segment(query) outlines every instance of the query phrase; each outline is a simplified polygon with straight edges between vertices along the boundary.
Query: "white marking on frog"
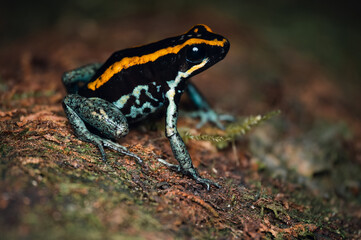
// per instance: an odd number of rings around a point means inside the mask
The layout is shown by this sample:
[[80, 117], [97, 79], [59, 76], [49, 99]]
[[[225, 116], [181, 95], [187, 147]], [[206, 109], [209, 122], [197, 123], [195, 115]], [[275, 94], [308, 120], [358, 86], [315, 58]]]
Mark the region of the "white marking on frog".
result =
[[174, 98], [175, 94], [175, 89], [178, 85], [182, 79], [184, 79], [188, 77], [195, 71], [205, 66], [209, 60], [208, 58], [205, 58], [202, 62], [192, 67], [185, 72], [181, 72], [179, 71], [175, 79], [176, 80], [167, 81], [167, 83], [170, 89], [166, 92], [165, 97], [169, 100], [169, 104], [167, 108], [166, 115], [166, 134], [168, 138], [176, 133], [176, 121], [177, 119], [173, 117], [177, 112], [177, 106], [176, 106]]
[[136, 104], [140, 105], [140, 101], [141, 91], [144, 90], [145, 90], [145, 94], [151, 99], [155, 101], [159, 101], [157, 99], [152, 96], [152, 94], [147, 90], [149, 90], [149, 86], [147, 85], [139, 85], [133, 89], [132, 93], [125, 95], [124, 94], [121, 98], [114, 102], [112, 103], [120, 109], [122, 109], [127, 102], [129, 100], [130, 96], [134, 96], [136, 98], [135, 103], [136, 101]]
[[[131, 106], [130, 111], [130, 113], [124, 116], [129, 117], [134, 119], [137, 118], [138, 115], [142, 115], [139, 117], [144, 117], [151, 113], [153, 113], [160, 108], [163, 104], [164, 103], [159, 102], [159, 105], [157, 106], [152, 105], [150, 102], [145, 102], [141, 107]], [[151, 109], [149, 113], [145, 113], [144, 110], [147, 108]]]

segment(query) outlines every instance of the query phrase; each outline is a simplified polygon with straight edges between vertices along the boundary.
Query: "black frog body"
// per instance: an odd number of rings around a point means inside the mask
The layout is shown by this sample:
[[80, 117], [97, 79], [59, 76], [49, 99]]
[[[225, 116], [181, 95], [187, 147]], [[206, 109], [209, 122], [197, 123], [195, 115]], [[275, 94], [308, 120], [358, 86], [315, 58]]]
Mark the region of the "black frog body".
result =
[[[210, 185], [219, 186], [207, 179], [201, 178], [193, 165], [187, 150], [177, 130], [178, 105], [182, 94], [185, 90], [198, 109], [202, 124], [210, 120], [221, 127], [222, 116], [217, 115], [211, 108], [195, 86], [190, 82], [189, 78], [205, 70], [221, 60], [226, 56], [230, 46], [228, 40], [222, 36], [214, 33], [205, 25], [196, 25], [183, 35], [169, 38], [143, 46], [117, 51], [103, 64], [92, 64], [67, 72], [63, 76], [63, 81], [68, 93], [63, 102], [65, 112], [77, 136], [82, 140], [94, 143], [100, 149], [104, 162], [106, 158], [103, 146], [109, 147], [124, 154], [135, 157], [138, 161], [142, 161], [139, 157], [131, 153], [124, 147], [112, 141], [124, 136], [129, 132], [128, 123], [134, 123], [143, 120], [150, 114], [162, 108], [166, 108], [166, 135], [170, 142], [175, 157], [180, 165], [169, 164], [162, 160], [166, 164], [173, 167], [204, 185], [209, 189]], [[95, 129], [102, 134], [95, 134], [90, 128]]]

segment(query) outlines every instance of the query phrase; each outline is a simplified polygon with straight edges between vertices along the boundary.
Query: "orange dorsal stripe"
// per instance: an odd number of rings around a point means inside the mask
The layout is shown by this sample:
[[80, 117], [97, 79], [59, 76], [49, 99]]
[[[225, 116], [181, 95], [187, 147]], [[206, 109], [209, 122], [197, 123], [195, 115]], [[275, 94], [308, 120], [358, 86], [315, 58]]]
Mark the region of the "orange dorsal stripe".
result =
[[176, 54], [184, 47], [188, 45], [197, 44], [204, 44], [223, 47], [227, 40], [225, 38], [221, 41], [216, 39], [214, 40], [208, 40], [192, 38], [182, 44], [171, 47], [164, 48], [157, 51], [153, 53], [147, 54], [142, 56], [126, 57], [117, 62], [113, 63], [102, 75], [92, 82], [88, 83], [87, 87], [94, 91], [98, 88], [105, 84], [115, 74], [120, 72], [124, 69], [137, 65], [143, 64], [156, 61], [159, 58], [168, 54]]

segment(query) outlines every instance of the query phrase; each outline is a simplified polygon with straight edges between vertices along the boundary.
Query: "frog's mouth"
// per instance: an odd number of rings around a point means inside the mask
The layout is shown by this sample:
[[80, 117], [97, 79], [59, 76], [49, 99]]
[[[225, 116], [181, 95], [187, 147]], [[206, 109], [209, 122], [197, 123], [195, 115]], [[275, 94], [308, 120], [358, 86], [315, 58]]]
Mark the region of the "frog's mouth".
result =
[[185, 75], [187, 75], [187, 77], [194, 73], [196, 71], [203, 68], [209, 61], [209, 58], [204, 58], [206, 59], [203, 59], [201, 63], [198, 64], [193, 66], [185, 72]]

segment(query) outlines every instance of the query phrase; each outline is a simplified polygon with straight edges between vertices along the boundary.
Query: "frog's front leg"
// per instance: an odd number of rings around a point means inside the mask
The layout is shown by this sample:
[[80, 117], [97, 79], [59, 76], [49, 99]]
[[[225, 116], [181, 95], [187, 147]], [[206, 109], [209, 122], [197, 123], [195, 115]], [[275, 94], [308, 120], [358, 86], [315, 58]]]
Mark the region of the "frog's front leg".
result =
[[194, 103], [198, 110], [189, 114], [190, 117], [194, 117], [194, 118], [198, 117], [200, 118], [200, 122], [196, 126], [197, 128], [201, 128], [205, 123], [210, 122], [211, 122], [221, 129], [225, 129], [221, 121], [233, 121], [236, 119], [232, 116], [227, 114], [222, 114], [220, 115], [215, 112], [210, 106], [206, 100], [200, 92], [193, 83], [189, 80], [187, 86], [186, 91], [189, 97], [193, 103]]
[[101, 66], [103, 64], [99, 63], [92, 63], [64, 73], [62, 77], [62, 81], [66, 89], [68, 94], [72, 94], [77, 93], [79, 85], [79, 83], [88, 83], [95, 73]]
[[[136, 155], [130, 152], [124, 147], [110, 140], [111, 139], [118, 139], [124, 136], [129, 132], [128, 125], [126, 118], [116, 106], [103, 99], [97, 98], [86, 98], [76, 94], [69, 94], [64, 98], [63, 103], [64, 110], [78, 138], [84, 141], [90, 142], [96, 145], [99, 149], [101, 153], [103, 161], [106, 161], [106, 155], [103, 146], [111, 148], [126, 155], [136, 158], [139, 163], [143, 161]], [[104, 136], [107, 138], [104, 138], [93, 133], [88, 130], [87, 125], [94, 128]]]
[[174, 100], [174, 90], [170, 90], [167, 94], [167, 97], [169, 101], [167, 108], [166, 117], [166, 135], [170, 142], [171, 147], [174, 155], [176, 159], [179, 163], [179, 166], [167, 163], [163, 160], [160, 161], [165, 164], [182, 172], [182, 173], [191, 177], [197, 182], [206, 186], [207, 190], [209, 190], [211, 184], [219, 188], [220, 186], [216, 183], [215, 183], [208, 179], [202, 178], [194, 167], [190, 156], [182, 139], [179, 134], [177, 130], [178, 105]]

